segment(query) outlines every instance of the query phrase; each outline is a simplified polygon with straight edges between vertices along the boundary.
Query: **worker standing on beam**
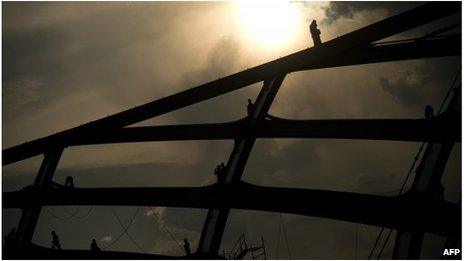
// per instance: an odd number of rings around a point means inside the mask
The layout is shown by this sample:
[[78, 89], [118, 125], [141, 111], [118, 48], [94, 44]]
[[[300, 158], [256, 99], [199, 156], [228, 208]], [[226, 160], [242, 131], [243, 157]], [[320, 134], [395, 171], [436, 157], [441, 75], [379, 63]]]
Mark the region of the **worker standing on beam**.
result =
[[67, 177], [65, 181], [64, 187], [69, 188], [74, 188], [74, 186], [73, 177], [71, 176], [67, 176]]
[[313, 20], [310, 25], [309, 27], [311, 36], [313, 40], [314, 44], [315, 47], [321, 45], [321, 40], [320, 36], [321, 32], [320, 31], [317, 27], [317, 23], [316, 20]]
[[56, 231], [52, 231], [51, 234], [52, 235], [51, 248], [54, 249], [61, 250], [61, 247], [58, 235], [54, 232]]
[[95, 239], [92, 239], [90, 248], [92, 253], [99, 253], [101, 250], [99, 246], [97, 244]]
[[225, 180], [226, 171], [226, 167], [224, 163], [222, 162], [216, 166], [214, 173], [216, 175], [217, 179], [217, 183], [223, 183]]
[[425, 116], [426, 119], [430, 119], [434, 117], [434, 110], [432, 106], [430, 105], [426, 105], [425, 110], [424, 112]]
[[184, 244], [183, 246], [187, 256], [191, 256], [191, 254], [190, 243], [189, 243], [187, 238], [184, 238]]
[[252, 103], [251, 99], [248, 99], [247, 110], [248, 116], [251, 116], [253, 113], [255, 109], [255, 107], [254, 103]]

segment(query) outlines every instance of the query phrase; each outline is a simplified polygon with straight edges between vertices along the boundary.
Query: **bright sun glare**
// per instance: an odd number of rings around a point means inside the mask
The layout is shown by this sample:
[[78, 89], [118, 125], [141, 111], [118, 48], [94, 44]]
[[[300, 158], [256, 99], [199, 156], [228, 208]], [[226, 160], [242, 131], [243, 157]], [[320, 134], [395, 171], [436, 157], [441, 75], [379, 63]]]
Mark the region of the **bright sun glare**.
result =
[[243, 30], [244, 30], [249, 38], [263, 46], [274, 48], [280, 47], [285, 44], [290, 42], [296, 31], [299, 13], [295, 7], [291, 5], [288, 0], [236, 0], [236, 9], [239, 21]]

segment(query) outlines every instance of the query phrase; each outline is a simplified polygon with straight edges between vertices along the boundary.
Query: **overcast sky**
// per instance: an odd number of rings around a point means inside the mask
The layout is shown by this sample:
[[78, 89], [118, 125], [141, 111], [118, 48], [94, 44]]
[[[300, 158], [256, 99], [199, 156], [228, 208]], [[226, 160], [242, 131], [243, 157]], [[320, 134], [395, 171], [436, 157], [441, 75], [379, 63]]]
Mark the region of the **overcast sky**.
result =
[[[3, 2], [2, 97], [3, 149], [50, 134], [178, 92], [312, 46], [308, 31], [309, 20], [317, 19], [323, 42], [421, 4], [404, 2], [328, 2], [292, 3], [287, 7], [290, 15], [278, 13], [261, 4], [248, 13], [231, 2], [162, 3], [136, 2]], [[275, 116], [296, 119], [345, 118], [422, 118], [424, 106], [428, 104], [438, 108], [459, 68], [460, 56], [376, 64], [300, 72], [287, 75], [270, 111]], [[261, 185], [324, 189], [388, 195], [397, 193], [420, 144], [411, 142], [394, 142], [331, 140], [265, 139], [256, 142], [243, 176], [243, 180]], [[213, 171], [217, 163], [227, 160], [233, 145], [231, 141], [164, 142], [77, 147], [65, 150], [54, 180], [63, 183], [66, 176], [72, 175], [76, 186], [91, 187], [118, 186], [198, 186], [214, 182]], [[283, 214], [292, 258], [366, 258], [380, 228], [325, 219]], [[126, 225], [136, 212], [135, 220], [128, 232], [146, 252], [179, 255], [183, 253], [165, 230], [170, 231], [179, 242], [186, 236], [196, 248], [207, 210], [155, 208], [115, 207], [116, 211]], [[122, 231], [110, 207], [46, 207], [42, 212], [33, 242], [49, 247], [51, 229], [60, 235], [63, 248], [87, 249], [93, 237], [102, 248], [115, 240]], [[138, 125], [213, 122], [234, 120], [245, 116], [247, 98], [256, 99], [261, 83], [145, 122]], [[282, 236], [279, 243], [279, 213], [232, 210], [224, 237], [223, 248], [227, 252], [242, 232], [246, 233], [249, 244], [255, 244], [263, 235], [269, 258], [290, 258]], [[3, 191], [12, 191], [31, 184], [42, 157], [35, 158], [3, 167]], [[444, 175], [447, 200], [459, 201], [460, 144], [454, 148]], [[18, 210], [3, 210], [3, 234], [16, 225], [19, 215]], [[426, 236], [427, 257], [437, 257], [443, 238]], [[130, 251], [141, 251], [124, 235], [108, 249]], [[396, 37], [418, 36], [447, 24], [449, 20], [445, 19], [437, 24], [428, 25]], [[253, 21], [269, 13], [277, 18], [273, 28]], [[391, 256], [391, 243], [383, 256]], [[76, 210], [78, 218], [68, 218]], [[265, 32], [281, 34], [268, 36]]]

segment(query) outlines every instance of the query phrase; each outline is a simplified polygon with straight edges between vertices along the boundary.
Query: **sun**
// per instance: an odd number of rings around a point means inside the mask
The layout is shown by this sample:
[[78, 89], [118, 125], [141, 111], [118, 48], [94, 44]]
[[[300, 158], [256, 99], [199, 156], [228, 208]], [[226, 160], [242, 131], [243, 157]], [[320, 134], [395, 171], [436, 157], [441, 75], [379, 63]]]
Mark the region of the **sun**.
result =
[[298, 17], [299, 13], [293, 4], [292, 6], [288, 0], [235, 0], [235, 5], [238, 21], [242, 30], [246, 34], [249, 39], [263, 46], [274, 48], [282, 47], [285, 44], [290, 42], [296, 31], [298, 23]]

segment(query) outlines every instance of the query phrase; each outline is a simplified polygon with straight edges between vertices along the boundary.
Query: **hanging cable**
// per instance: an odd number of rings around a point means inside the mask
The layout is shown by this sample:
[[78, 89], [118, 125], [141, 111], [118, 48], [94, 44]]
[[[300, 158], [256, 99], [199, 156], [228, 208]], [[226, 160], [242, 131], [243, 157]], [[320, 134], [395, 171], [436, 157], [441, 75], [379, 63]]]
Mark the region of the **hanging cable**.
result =
[[107, 245], [103, 247], [102, 248], [102, 249], [106, 249], [110, 247], [117, 242], [118, 242], [127, 231], [128, 229], [133, 223], [139, 211], [140, 207], [138, 207], [131, 219], [126, 227], [123, 226], [123, 230], [121, 234], [116, 237], [116, 239], [111, 242]]
[[386, 228], [382, 227], [376, 239], [372, 248], [371, 249], [369, 254], [368, 259], [371, 259], [372, 256], [374, 251], [375, 250], [380, 239], [383, 233], [383, 232], [385, 229]]
[[367, 228], [364, 224], [361, 224], [361, 228], [362, 226], [363, 228], [366, 232], [366, 234], [370, 237], [368, 238], [372, 239], [372, 235], [370, 230], [368, 229]]
[[87, 213], [82, 216], [78, 216], [76, 215], [79, 209], [79, 207], [75, 210], [77, 211], [72, 212], [62, 206], [62, 207], [69, 216], [63, 217], [61, 217], [52, 212], [48, 207], [44, 207], [44, 208], [46, 211], [48, 213], [53, 217], [56, 219], [61, 220], [68, 220], [72, 218], [82, 219], [86, 218], [90, 214], [93, 209], [93, 206], [90, 207]]
[[441, 112], [446, 102], [446, 101], [451, 93], [456, 82], [460, 74], [461, 74], [460, 69], [459, 70], [454, 79], [445, 97], [442, 102], [441, 106], [440, 107], [437, 115]]
[[[417, 162], [422, 151], [424, 147], [425, 143], [426, 142], [423, 142], [420, 147], [414, 158], [414, 160], [410, 167], [408, 172], [405, 178], [399, 191], [398, 195], [400, 195], [402, 194], [404, 189], [406, 186], [407, 182], [409, 179], [415, 167], [416, 162]], [[370, 251], [368, 259], [371, 259], [373, 254], [373, 253], [377, 247], [377, 243], [378, 244], [383, 233], [385, 229], [385, 227], [382, 227], [381, 231], [379, 233], [373, 246]], [[383, 249], [381, 249], [381, 252], [383, 252]], [[389, 234], [390, 235], [391, 233], [391, 229]], [[384, 247], [386, 244], [387, 243], [384, 243]]]
[[181, 251], [184, 251], [184, 249], [181, 245], [176, 239], [172, 233], [170, 231], [165, 225], [166, 224], [162, 224], [163, 229], [168, 233], [173, 241], [174, 241]]
[[280, 213], [281, 218], [279, 219], [281, 219], [282, 231], [283, 231], [286, 244], [287, 250], [289, 255], [289, 259], [293, 259], [292, 258], [290, 247], [288, 242], [288, 238], [285, 226], [285, 223], [283, 219], [282, 213]]
[[[403, 183], [401, 187], [398, 195], [401, 195], [406, 185], [409, 178], [413, 171], [415, 165], [425, 145], [425, 142], [423, 142], [415, 157], [413, 162]], [[460, 73], [460, 69], [454, 78], [442, 102], [438, 112], [437, 115], [440, 114], [447, 100], [448, 99], [461, 72]], [[373, 253], [376, 248], [379, 241], [385, 229], [383, 226], [370, 252], [368, 259], [371, 259]], [[392, 232], [392, 229], [390, 229], [385, 240], [377, 257], [377, 259], [380, 259], [383, 252], [387, 244]]]
[[[179, 242], [180, 241], [177, 241], [173, 234], [170, 231], [164, 223], [165, 222], [158, 222], [165, 231], [171, 238], [174, 241], [181, 251], [182, 253], [184, 250], [184, 249]], [[148, 208], [153, 212], [154, 212], [154, 209], [151, 207]]]
[[[454, 78], [449, 88], [445, 97], [442, 102], [438, 112], [437, 115], [440, 114], [445, 104], [451, 93], [454, 88], [455, 84], [457, 81], [461, 72], [460, 73], [460, 69]], [[377, 257], [377, 259], [380, 259], [392, 233], [392, 230], [390, 229], [385, 240]], [[400, 193], [401, 195], [407, 180], [412, 172], [411, 168], [406, 179], [401, 188]], [[425, 142], [423, 142], [421, 147], [418, 153], [419, 155], [422, 150], [425, 144]], [[412, 168], [418, 159], [418, 155], [416, 155], [415, 160], [413, 163]]]
[[114, 244], [120, 240], [127, 230], [131, 225], [134, 220], [136, 215], [138, 211], [138, 209], [134, 214], [134, 215], [129, 223], [126, 228], [124, 228], [123, 232], [118, 235], [118, 237], [106, 246], [102, 247], [102, 249], [106, 249], [110, 247]]
[[75, 216], [80, 209], [80, 206], [77, 206], [75, 210], [72, 212], [68, 210], [65, 206], [61, 206], [63, 210], [67, 213], [72, 217], [76, 217]]
[[77, 219], [83, 219], [87, 217], [92, 212], [93, 208], [93, 206], [90, 206], [89, 210], [83, 215], [82, 216], [78, 216], [77, 214], [80, 209], [80, 205], [76, 210], [77, 211], [72, 212], [67, 209], [66, 207], [62, 206], [65, 211], [72, 217], [73, 217]]
[[[146, 251], [141, 247], [140, 246], [133, 238], [127, 230], [126, 228], [125, 233], [132, 243], [140, 250], [144, 253], [146, 253]], [[112, 206], [111, 209], [119, 224], [123, 229], [125, 228], [124, 225], [119, 216], [116, 212]], [[138, 213], [140, 207], [138, 207], [136, 212]]]
[[89, 210], [85, 214], [81, 216], [76, 216], [78, 215], [74, 216], [79, 219], [83, 219], [89, 216], [92, 211], [94, 208], [94, 206], [90, 206]]
[[380, 251], [377, 257], [377, 259], [380, 259], [385, 248], [388, 242], [393, 230], [391, 228], [389, 231], [389, 233], [388, 233], [383, 245], [382, 246]]
[[56, 219], [61, 220], [68, 220], [72, 218], [72, 216], [62, 217], [59, 216], [55, 214], [47, 207], [43, 207], [49, 215], [50, 215]]

